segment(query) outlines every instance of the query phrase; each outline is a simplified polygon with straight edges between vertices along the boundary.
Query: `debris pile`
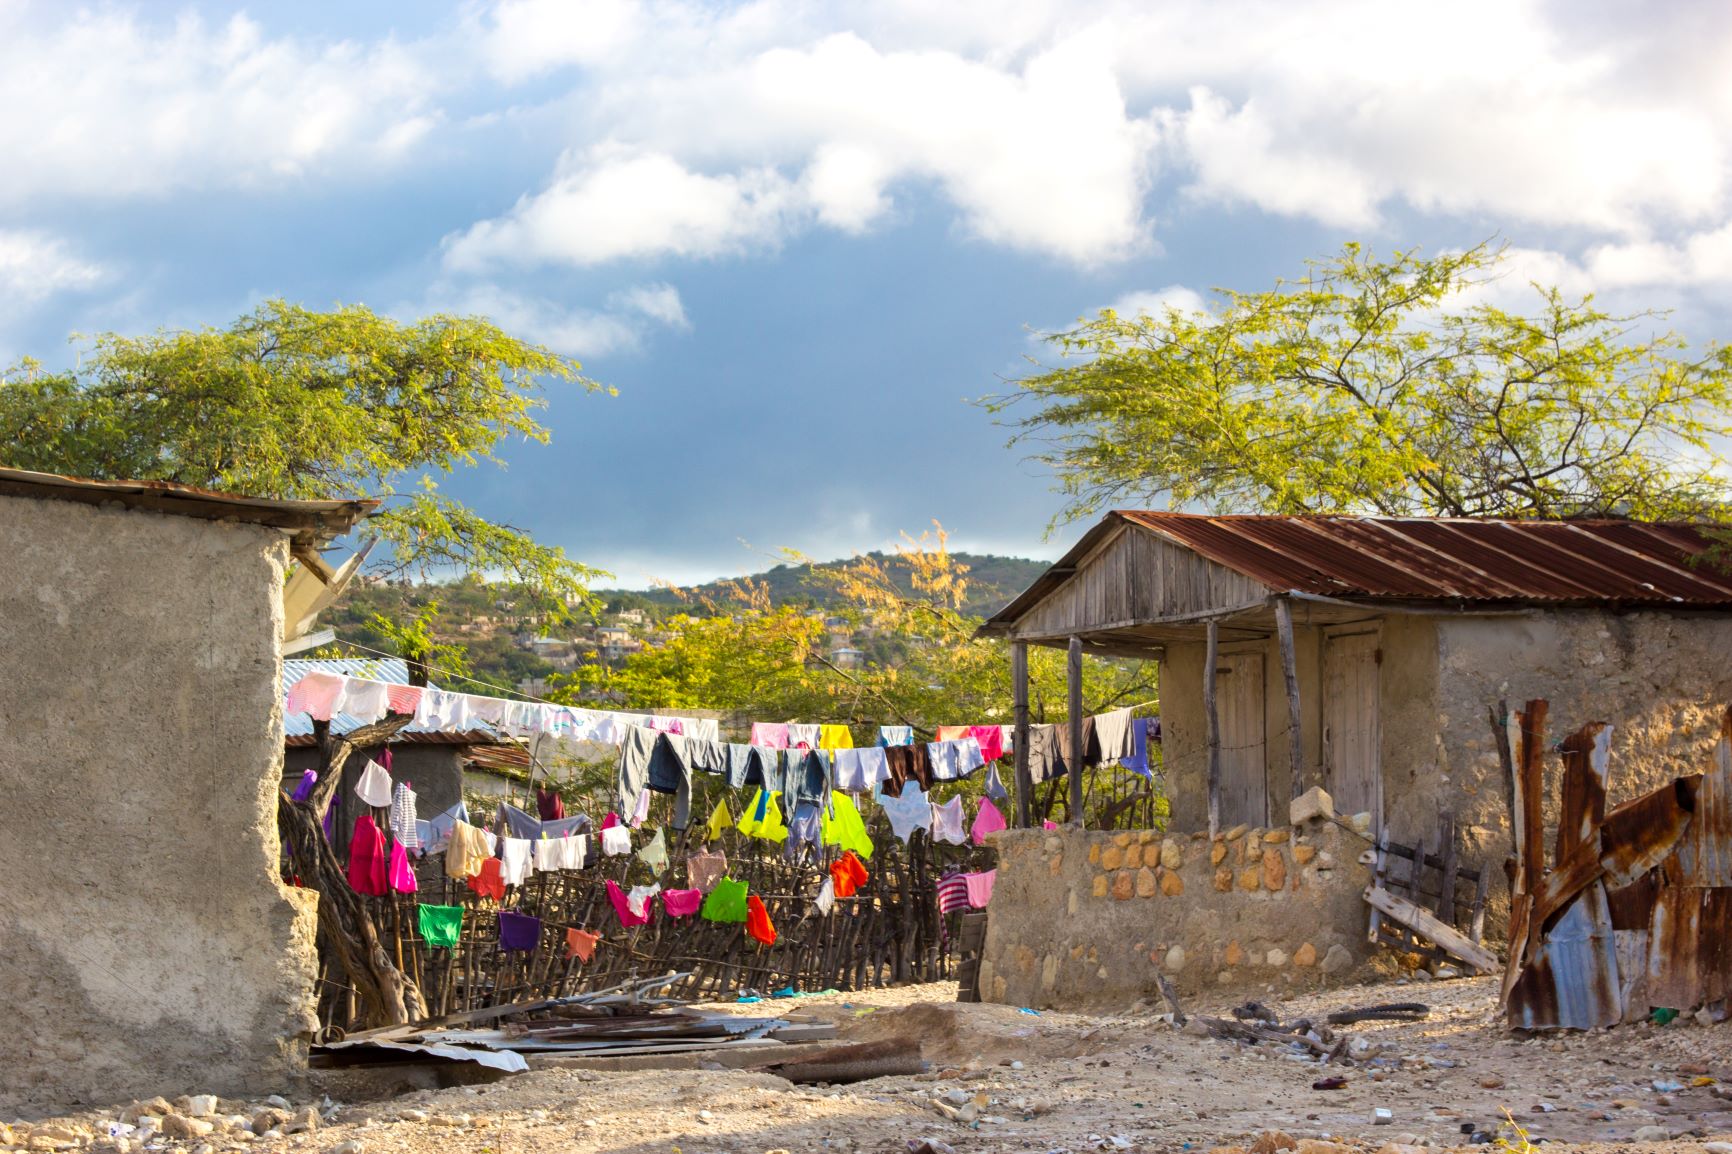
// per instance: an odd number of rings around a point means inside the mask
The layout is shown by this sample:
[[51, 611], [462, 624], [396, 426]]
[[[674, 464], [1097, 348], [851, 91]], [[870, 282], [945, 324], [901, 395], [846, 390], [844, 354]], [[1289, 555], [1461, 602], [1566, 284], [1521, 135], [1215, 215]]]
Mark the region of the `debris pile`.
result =
[[[1322, 1064], [1339, 1063], [1372, 1063], [1381, 1055], [1382, 1047], [1365, 1039], [1351, 1037], [1332, 1028], [1364, 1021], [1387, 1021], [1410, 1022], [1424, 1020], [1431, 1010], [1421, 1003], [1390, 1003], [1329, 1013], [1322, 1023], [1304, 1017], [1284, 1024], [1274, 1009], [1253, 1000], [1233, 1009], [1231, 1019], [1184, 1015], [1168, 994], [1173, 1024], [1187, 1034], [1233, 1041], [1256, 1047], [1269, 1047], [1285, 1057]], [[1313, 1089], [1333, 1089], [1322, 1080]]]

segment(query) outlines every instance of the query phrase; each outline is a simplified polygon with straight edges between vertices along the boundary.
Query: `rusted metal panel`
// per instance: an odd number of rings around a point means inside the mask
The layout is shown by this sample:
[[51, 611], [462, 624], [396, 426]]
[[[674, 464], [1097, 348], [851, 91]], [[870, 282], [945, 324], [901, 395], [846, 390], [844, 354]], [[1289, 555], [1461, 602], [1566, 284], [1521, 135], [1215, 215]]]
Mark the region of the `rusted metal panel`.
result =
[[1648, 997], [1653, 1006], [1684, 1010], [1726, 997], [1731, 984], [1727, 972], [1732, 963], [1732, 889], [1688, 886], [1670, 886], [1659, 889], [1651, 922], [1647, 969]]
[[1508, 1006], [1510, 1024], [1527, 1029], [1586, 1029], [1618, 1023], [1622, 1015], [1621, 986], [1609, 908], [1603, 884], [1594, 883], [1559, 915], [1511, 990]]
[[1704, 775], [1696, 795], [1694, 818], [1679, 841], [1676, 855], [1681, 883], [1694, 886], [1732, 886], [1732, 709], [1722, 716], [1721, 731], [1708, 772]]
[[1610, 813], [1600, 827], [1601, 860], [1612, 886], [1627, 886], [1647, 874], [1673, 853], [1691, 822], [1701, 775], [1676, 779], [1668, 785], [1618, 807]]
[[1555, 861], [1560, 866], [1581, 846], [1597, 838], [1598, 828], [1605, 817], [1611, 724], [1593, 721], [1559, 743], [1564, 765], [1561, 787], [1561, 814], [1556, 838]]

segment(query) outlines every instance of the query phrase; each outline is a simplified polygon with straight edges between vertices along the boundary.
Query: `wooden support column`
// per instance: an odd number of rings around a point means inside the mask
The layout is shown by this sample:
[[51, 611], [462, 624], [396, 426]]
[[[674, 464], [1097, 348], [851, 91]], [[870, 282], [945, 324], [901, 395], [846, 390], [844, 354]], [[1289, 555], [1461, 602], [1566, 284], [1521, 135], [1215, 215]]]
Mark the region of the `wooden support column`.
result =
[[1069, 775], [1069, 818], [1071, 823], [1081, 828], [1083, 824], [1083, 754], [1082, 640], [1074, 635], [1069, 640], [1067, 667], [1067, 711], [1070, 740], [1070, 754], [1066, 764]]
[[1032, 785], [1029, 774], [1029, 733], [1030, 727], [1029, 702], [1028, 653], [1026, 641], [1015, 641], [1011, 647], [1014, 715], [1014, 771], [1016, 795], [1015, 824], [1019, 829], [1031, 826], [1031, 801]]
[[1296, 800], [1305, 790], [1303, 762], [1302, 716], [1297, 673], [1296, 647], [1291, 602], [1287, 597], [1276, 598], [1274, 606], [1284, 685], [1288, 708], [1289, 728], [1288, 737], [1290, 768], [1290, 796]]
[[1220, 831], [1220, 736], [1216, 697], [1217, 668], [1219, 655], [1219, 635], [1218, 622], [1211, 618], [1207, 623], [1205, 663], [1202, 686], [1206, 737], [1209, 832], [1212, 837]]

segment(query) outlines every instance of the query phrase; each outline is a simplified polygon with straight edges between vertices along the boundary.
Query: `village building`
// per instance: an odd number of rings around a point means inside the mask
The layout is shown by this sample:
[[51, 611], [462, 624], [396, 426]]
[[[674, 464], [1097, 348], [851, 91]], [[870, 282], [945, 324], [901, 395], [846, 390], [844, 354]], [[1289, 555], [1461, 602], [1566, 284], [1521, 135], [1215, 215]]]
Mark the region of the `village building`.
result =
[[[1020, 670], [1032, 643], [1086, 653], [1160, 661], [1161, 757], [1172, 817], [1166, 834], [1026, 833], [1003, 835], [999, 892], [990, 926], [981, 988], [1027, 1004], [1061, 995], [1104, 997], [1149, 989], [1153, 970], [1184, 972], [1184, 983], [1263, 984], [1275, 976], [1313, 979], [1333, 950], [1333, 972], [1351, 975], [1366, 958], [1365, 847], [1339, 826], [1288, 829], [1290, 801], [1315, 785], [1327, 790], [1339, 815], [1358, 815], [1368, 837], [1431, 845], [1445, 828], [1459, 856], [1492, 874], [1494, 911], [1511, 847], [1509, 778], [1491, 722], [1501, 703], [1546, 698], [1558, 727], [1607, 721], [1619, 770], [1613, 804], [1695, 769], [1732, 694], [1732, 579], [1716, 559], [1713, 533], [1690, 525], [1605, 521], [1545, 522], [1405, 518], [1216, 516], [1141, 511], [1111, 513], [980, 632], [1010, 640]], [[1019, 738], [1019, 785], [1027, 796], [1026, 744]], [[1019, 716], [1027, 726], [1026, 677], [1018, 677]], [[1156, 846], [1156, 861], [1124, 843]], [[1268, 839], [1251, 851], [1246, 835]]]
[[303, 1066], [313, 1030], [315, 893], [291, 891], [279, 879], [278, 788], [284, 751], [280, 648], [285, 638], [285, 578], [293, 556], [305, 568], [323, 567], [317, 551], [373, 509], [371, 501], [277, 501], [240, 498], [160, 483], [88, 481], [0, 468], [0, 666], [13, 673], [0, 680], [0, 870], [8, 882], [0, 901], [0, 982], [10, 1019], [0, 1052], [0, 1117], [37, 1107], [197, 1090], [280, 1091]]

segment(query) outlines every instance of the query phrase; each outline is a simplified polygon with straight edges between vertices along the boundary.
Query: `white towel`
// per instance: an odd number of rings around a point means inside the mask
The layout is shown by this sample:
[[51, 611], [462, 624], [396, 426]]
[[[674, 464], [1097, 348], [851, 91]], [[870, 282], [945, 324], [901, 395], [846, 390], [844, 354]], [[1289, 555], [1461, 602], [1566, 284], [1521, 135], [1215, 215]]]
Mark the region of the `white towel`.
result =
[[530, 840], [505, 837], [503, 841], [501, 877], [507, 885], [521, 885], [526, 879], [530, 870], [533, 844]]
[[630, 831], [626, 826], [617, 825], [601, 832], [602, 851], [607, 856], [620, 856], [631, 852], [631, 842]]

